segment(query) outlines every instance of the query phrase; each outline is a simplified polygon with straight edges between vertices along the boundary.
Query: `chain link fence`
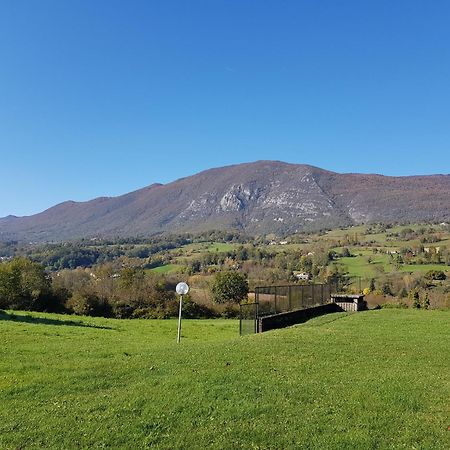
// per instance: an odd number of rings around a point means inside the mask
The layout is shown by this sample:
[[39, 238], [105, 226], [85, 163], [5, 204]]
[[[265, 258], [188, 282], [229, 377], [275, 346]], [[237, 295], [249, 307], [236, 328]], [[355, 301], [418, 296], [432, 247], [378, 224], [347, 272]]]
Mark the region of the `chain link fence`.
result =
[[338, 292], [338, 287], [337, 283], [330, 283], [328, 284], [283, 285], [277, 286], [263, 286], [255, 288], [255, 302], [242, 304], [240, 306], [240, 335], [258, 333], [258, 319], [265, 316], [309, 308], [329, 303], [331, 294]]
[[258, 332], [257, 328], [258, 310], [258, 303], [248, 303], [240, 305], [240, 335], [254, 334]]

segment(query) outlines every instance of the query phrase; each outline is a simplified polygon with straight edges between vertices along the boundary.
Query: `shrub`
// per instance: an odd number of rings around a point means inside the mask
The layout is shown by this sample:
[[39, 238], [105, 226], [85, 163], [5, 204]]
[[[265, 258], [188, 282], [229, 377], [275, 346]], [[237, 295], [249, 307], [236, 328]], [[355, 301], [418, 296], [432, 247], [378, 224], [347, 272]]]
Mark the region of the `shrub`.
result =
[[106, 301], [101, 299], [93, 294], [87, 294], [83, 293], [75, 292], [71, 297], [66, 303], [66, 308], [71, 312], [75, 314], [80, 315], [100, 316], [107, 317], [111, 316], [111, 308], [110, 304]]
[[231, 304], [227, 304], [223, 310], [222, 315], [222, 317], [227, 318], [235, 318], [239, 316], [239, 311], [237, 307], [235, 305]]
[[134, 309], [132, 306], [127, 303], [121, 302], [115, 302], [112, 306], [112, 313], [115, 318], [123, 319], [130, 318], [132, 317]]
[[412, 294], [413, 308], [419, 309], [421, 308], [420, 297], [418, 291], [414, 290]]
[[423, 308], [425, 309], [429, 309], [430, 305], [430, 300], [428, 294], [429, 293], [426, 293], [424, 298], [423, 301]]
[[438, 280], [444, 280], [447, 278], [444, 272], [440, 270], [430, 270], [425, 274], [425, 278], [431, 281]]
[[189, 295], [185, 295], [183, 301], [182, 314], [184, 318], [210, 318], [216, 316], [215, 312], [211, 309], [204, 305], [200, 305], [192, 300]]
[[342, 250], [342, 257], [350, 257], [352, 256], [349, 249], [345, 247]]
[[385, 282], [382, 286], [381, 291], [383, 295], [387, 296], [391, 296], [393, 295], [390, 283], [389, 282]]
[[238, 303], [247, 297], [249, 289], [247, 280], [245, 276], [238, 272], [231, 271], [229, 272], [225, 272], [217, 273], [212, 284], [211, 289], [213, 300], [217, 303]]
[[388, 302], [380, 306], [384, 309], [407, 309], [408, 307], [408, 305], [404, 302], [401, 301], [397, 302]]

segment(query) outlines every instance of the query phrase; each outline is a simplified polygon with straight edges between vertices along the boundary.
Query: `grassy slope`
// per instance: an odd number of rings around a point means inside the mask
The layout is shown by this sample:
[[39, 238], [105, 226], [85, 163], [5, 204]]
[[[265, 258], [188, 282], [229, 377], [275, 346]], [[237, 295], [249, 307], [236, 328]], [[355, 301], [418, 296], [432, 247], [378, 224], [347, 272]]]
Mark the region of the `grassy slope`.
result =
[[321, 317], [294, 328], [241, 338], [237, 337], [237, 321], [184, 321], [183, 342], [178, 347], [174, 341], [176, 321], [127, 321], [85, 318], [80, 324], [66, 325], [72, 318], [65, 316], [33, 314], [33, 318], [44, 317], [43, 323], [6, 320], [8, 316], [0, 315], [0, 448], [155, 448], [311, 448], [324, 449], [415, 448], [442, 449], [450, 447], [448, 399], [450, 395], [449, 311], [380, 310], [354, 314], [337, 314]]

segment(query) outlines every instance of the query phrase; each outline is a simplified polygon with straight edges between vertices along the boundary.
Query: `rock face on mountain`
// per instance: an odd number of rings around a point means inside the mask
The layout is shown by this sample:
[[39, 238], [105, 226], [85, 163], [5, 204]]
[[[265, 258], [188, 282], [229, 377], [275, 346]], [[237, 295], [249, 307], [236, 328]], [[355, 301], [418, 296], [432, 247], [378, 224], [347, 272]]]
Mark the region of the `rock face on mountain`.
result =
[[64, 240], [98, 236], [144, 236], [162, 232], [197, 231], [216, 229], [242, 230], [252, 234], [275, 233], [282, 234], [362, 223], [377, 222], [387, 223], [400, 222], [450, 221], [450, 175], [398, 177], [357, 174], [340, 174], [305, 165], [297, 165], [274, 161], [255, 162], [213, 169], [163, 185], [157, 184], [117, 197], [104, 197], [85, 202], [64, 202], [36, 215], [25, 217], [10, 216], [0, 219], [0, 240], [12, 239], [34, 241]]

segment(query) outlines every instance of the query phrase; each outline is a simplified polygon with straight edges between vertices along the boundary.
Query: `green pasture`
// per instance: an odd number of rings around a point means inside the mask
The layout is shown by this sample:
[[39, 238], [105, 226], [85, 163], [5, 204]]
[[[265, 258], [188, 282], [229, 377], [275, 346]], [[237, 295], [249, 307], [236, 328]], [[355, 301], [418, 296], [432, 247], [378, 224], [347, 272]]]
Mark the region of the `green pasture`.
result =
[[[343, 257], [338, 260], [337, 265], [344, 269], [350, 276], [354, 277], [369, 278], [378, 276], [382, 273], [388, 273], [395, 269], [394, 267], [390, 262], [389, 256], [384, 254], [369, 254], [366, 256], [361, 256]], [[372, 262], [368, 262], [369, 257], [371, 258]], [[377, 271], [377, 267], [381, 269]]]
[[222, 252], [226, 252], [234, 250], [239, 244], [216, 242], [202, 242], [200, 243], [194, 243], [185, 245], [181, 248], [186, 255], [194, 253]]
[[[411, 225], [401, 225], [392, 227], [384, 232], [369, 234], [365, 234], [368, 228], [366, 225], [355, 226], [343, 229], [337, 229], [329, 231], [325, 234], [324, 238], [329, 240], [333, 239], [334, 240], [342, 239], [346, 236], [352, 237], [356, 234], [361, 242], [374, 242], [374, 245], [383, 246], [391, 248], [400, 247], [411, 245], [418, 245], [421, 243], [418, 239], [406, 241], [394, 237], [386, 236], [390, 234], [398, 233], [404, 229], [409, 228], [416, 231], [421, 228], [428, 228], [430, 225], [418, 224], [413, 224]], [[450, 245], [450, 239], [446, 239], [438, 243], [429, 244], [432, 246], [437, 245]], [[435, 227], [438, 232], [440, 227]]]
[[400, 270], [404, 272], [427, 272], [431, 270], [435, 270], [447, 272], [447, 274], [450, 270], [450, 266], [439, 264], [406, 264], [402, 265]]
[[326, 232], [325, 236], [332, 238], [336, 238], [337, 239], [345, 237], [346, 235], [350, 236], [355, 234], [361, 235], [365, 233], [367, 229], [368, 228], [364, 225], [358, 225], [360, 226], [355, 226], [347, 228], [341, 229], [336, 229]]
[[151, 273], [157, 273], [164, 274], [176, 272], [182, 267], [178, 264], [166, 264], [161, 266], [153, 268], [147, 270]]
[[[351, 249], [352, 253], [358, 256], [346, 257], [339, 258], [339, 259], [335, 264], [346, 271], [352, 277], [357, 277], [366, 278], [377, 277], [384, 273], [389, 273], [397, 271], [404, 272], [414, 272], [424, 273], [430, 270], [440, 270], [446, 272], [450, 271], [450, 266], [439, 264], [401, 264], [397, 270], [389, 255], [380, 253], [374, 254], [371, 251], [355, 249]], [[371, 263], [368, 262], [368, 258], [371, 258]], [[360, 252], [363, 256], [359, 256]]]
[[276, 244], [265, 246], [268, 251], [279, 253], [286, 252], [293, 252], [297, 251], [302, 250], [306, 247], [310, 246], [310, 244], [306, 243], [289, 243], [284, 245]]
[[380, 310], [350, 314], [340, 313], [319, 317], [296, 327], [239, 338], [237, 320], [184, 320], [182, 344], [176, 345], [176, 320], [121, 320], [16, 312], [0, 313], [0, 449], [7, 449], [244, 449], [450, 449], [449, 418], [450, 374], [450, 311]]

